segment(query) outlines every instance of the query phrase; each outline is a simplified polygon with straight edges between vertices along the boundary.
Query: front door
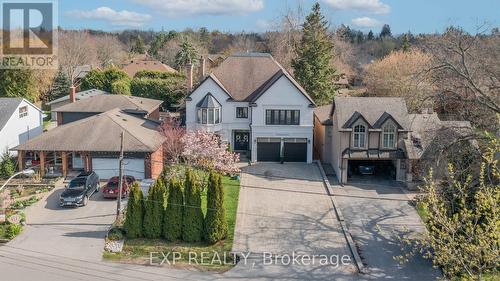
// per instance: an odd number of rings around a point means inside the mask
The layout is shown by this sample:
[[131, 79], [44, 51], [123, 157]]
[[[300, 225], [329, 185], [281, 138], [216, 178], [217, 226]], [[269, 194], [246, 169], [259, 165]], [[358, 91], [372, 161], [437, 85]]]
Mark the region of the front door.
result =
[[238, 132], [234, 132], [234, 150], [237, 151], [248, 151], [249, 149], [249, 132], [245, 132], [237, 131]]

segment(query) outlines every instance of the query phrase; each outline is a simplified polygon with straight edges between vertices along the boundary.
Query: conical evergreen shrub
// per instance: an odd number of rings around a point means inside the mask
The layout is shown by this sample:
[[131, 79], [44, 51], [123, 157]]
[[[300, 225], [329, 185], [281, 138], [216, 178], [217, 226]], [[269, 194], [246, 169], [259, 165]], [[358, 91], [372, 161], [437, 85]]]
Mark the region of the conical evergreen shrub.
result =
[[184, 192], [185, 204], [184, 208], [183, 225], [183, 236], [182, 234], [183, 241], [192, 242], [201, 241], [203, 236], [203, 225], [204, 221], [203, 214], [201, 207], [201, 184], [197, 177], [192, 171], [188, 169], [186, 173]]
[[166, 240], [171, 241], [175, 241], [181, 238], [182, 234], [182, 221], [184, 200], [183, 197], [182, 185], [180, 181], [176, 178], [172, 178], [169, 182], [168, 188], [167, 203], [163, 219], [163, 236]]
[[128, 200], [126, 214], [126, 218], [124, 223], [124, 227], [126, 231], [128, 238], [138, 238], [142, 237], [143, 219], [144, 212], [143, 203], [143, 195], [138, 183], [134, 183], [131, 189]]
[[144, 206], [145, 206], [143, 226], [143, 233], [144, 237], [153, 239], [160, 238], [162, 233], [162, 228], [164, 208], [164, 197], [165, 189], [163, 183], [163, 179], [159, 178], [151, 187], [149, 191], [147, 200], [145, 202]]
[[205, 219], [205, 228], [204, 235], [206, 240], [210, 243], [214, 243], [223, 239], [227, 237], [228, 228], [225, 214], [224, 203], [224, 192], [222, 184], [222, 180], [220, 175], [214, 172], [210, 172], [208, 183], [207, 194], [207, 213]]

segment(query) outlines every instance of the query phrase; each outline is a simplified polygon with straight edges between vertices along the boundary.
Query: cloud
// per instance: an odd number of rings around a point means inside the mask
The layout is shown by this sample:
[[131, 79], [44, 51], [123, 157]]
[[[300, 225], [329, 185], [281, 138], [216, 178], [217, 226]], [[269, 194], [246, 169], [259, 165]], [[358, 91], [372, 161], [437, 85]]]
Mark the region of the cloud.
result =
[[372, 14], [386, 14], [390, 12], [390, 6], [384, 3], [380, 2], [380, 0], [324, 0], [325, 3], [335, 9], [342, 10], [354, 10], [371, 13]]
[[379, 27], [383, 25], [384, 24], [380, 21], [379, 20], [368, 17], [359, 17], [351, 20], [352, 23], [356, 26], [362, 28], [368, 28]]
[[79, 19], [101, 20], [106, 21], [115, 26], [122, 26], [139, 27], [152, 18], [151, 15], [138, 13], [125, 10], [120, 11], [116, 11], [108, 7], [100, 7], [93, 10], [86, 11], [82, 10], [75, 10], [67, 12], [68, 15]]
[[156, 11], [159, 11], [170, 16], [189, 15], [221, 15], [244, 14], [261, 10], [264, 8], [264, 0], [132, 0], [139, 4], [151, 7]]

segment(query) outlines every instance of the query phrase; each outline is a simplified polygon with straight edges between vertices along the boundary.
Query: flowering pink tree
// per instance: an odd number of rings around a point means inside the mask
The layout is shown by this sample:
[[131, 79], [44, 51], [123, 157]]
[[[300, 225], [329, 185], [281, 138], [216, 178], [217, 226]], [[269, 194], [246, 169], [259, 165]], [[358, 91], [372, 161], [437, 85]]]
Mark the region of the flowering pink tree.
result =
[[239, 162], [239, 154], [235, 153], [229, 151], [226, 146], [220, 144], [219, 138], [216, 134], [200, 130], [186, 133], [183, 138], [184, 148], [182, 155], [187, 163], [194, 166], [205, 169], [213, 169], [226, 174], [231, 174], [239, 172], [239, 168], [235, 165]]
[[165, 141], [163, 146], [164, 158], [165, 162], [175, 163], [179, 163], [181, 159], [184, 149], [184, 137], [186, 133], [185, 129], [180, 126], [180, 122], [174, 119], [168, 119], [161, 124], [159, 128], [161, 134], [165, 137]]

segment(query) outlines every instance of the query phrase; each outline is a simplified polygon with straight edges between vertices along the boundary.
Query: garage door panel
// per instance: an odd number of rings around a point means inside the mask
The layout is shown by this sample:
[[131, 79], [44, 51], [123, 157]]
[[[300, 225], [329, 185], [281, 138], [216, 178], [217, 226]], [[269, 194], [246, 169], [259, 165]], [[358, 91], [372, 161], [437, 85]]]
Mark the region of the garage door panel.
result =
[[284, 161], [287, 162], [306, 162], [307, 160], [307, 143], [289, 143], [285, 142], [284, 145]]
[[268, 162], [279, 162], [280, 160], [280, 142], [270, 142], [258, 141], [257, 146], [257, 161]]
[[[115, 158], [92, 158], [92, 169], [99, 175], [100, 179], [106, 180], [110, 178], [115, 176], [119, 176], [119, 160]], [[137, 179], [144, 179], [144, 159], [124, 159], [124, 174], [133, 176]]]

